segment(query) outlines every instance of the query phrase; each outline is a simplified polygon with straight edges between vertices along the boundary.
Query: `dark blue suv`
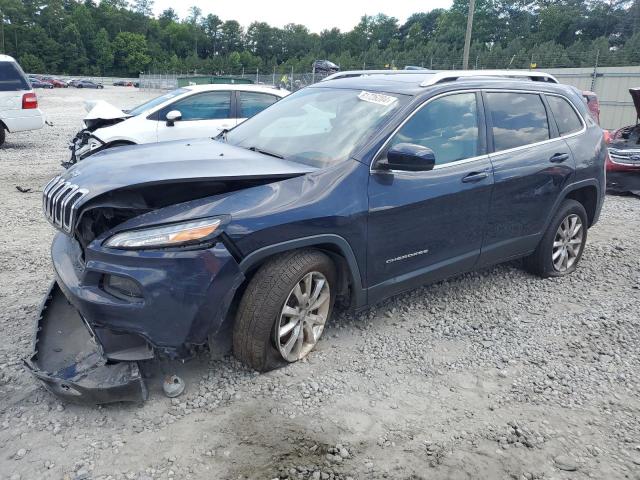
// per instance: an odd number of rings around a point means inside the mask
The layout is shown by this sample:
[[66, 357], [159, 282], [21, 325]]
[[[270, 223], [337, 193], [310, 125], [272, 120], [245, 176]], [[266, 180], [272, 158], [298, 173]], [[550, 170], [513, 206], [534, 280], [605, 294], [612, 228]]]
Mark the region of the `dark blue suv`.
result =
[[213, 349], [224, 330], [231, 329], [234, 355], [260, 372], [305, 357], [315, 346], [336, 302], [356, 310], [422, 284], [521, 257], [527, 269], [543, 277], [567, 275], [577, 268], [590, 227], [598, 220], [605, 189], [604, 163], [607, 153], [602, 134], [576, 90], [556, 83], [552, 77], [526, 72], [472, 74], [421, 71], [396, 74], [349, 75], [310, 86], [282, 100], [218, 138], [117, 148], [95, 155], [52, 180], [44, 189], [43, 206], [47, 218], [60, 230], [51, 247], [56, 279], [39, 315], [34, 354], [25, 363], [55, 394], [98, 402], [145, 398], [146, 388], [137, 362], [155, 357], [184, 358], [209, 341]]

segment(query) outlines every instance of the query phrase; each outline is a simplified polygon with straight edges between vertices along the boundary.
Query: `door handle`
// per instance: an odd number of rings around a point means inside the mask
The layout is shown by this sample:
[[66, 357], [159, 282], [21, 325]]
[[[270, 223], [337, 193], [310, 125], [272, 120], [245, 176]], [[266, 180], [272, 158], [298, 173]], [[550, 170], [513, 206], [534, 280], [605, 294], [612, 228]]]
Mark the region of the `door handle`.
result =
[[565, 161], [569, 158], [569, 154], [565, 153], [556, 153], [550, 158], [550, 162], [555, 163], [561, 163]]
[[461, 179], [463, 183], [473, 183], [488, 178], [489, 174], [485, 171], [480, 171], [482, 172], [471, 172]]

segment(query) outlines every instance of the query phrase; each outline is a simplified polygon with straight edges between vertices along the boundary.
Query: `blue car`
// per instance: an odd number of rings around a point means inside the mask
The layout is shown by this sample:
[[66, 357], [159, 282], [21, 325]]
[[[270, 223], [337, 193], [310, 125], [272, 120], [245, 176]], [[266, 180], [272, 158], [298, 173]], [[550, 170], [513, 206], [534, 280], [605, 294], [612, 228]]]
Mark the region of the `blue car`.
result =
[[58, 232], [50, 249], [56, 277], [39, 316], [34, 353], [25, 363], [51, 391], [66, 398], [100, 403], [146, 399], [146, 388], [138, 362], [153, 358], [187, 358], [203, 345], [218, 349], [225, 331], [231, 331], [233, 354], [255, 370], [264, 371], [302, 359], [313, 350], [336, 304], [356, 311], [417, 286], [522, 257], [526, 269], [544, 278], [568, 275], [578, 267], [590, 227], [598, 220], [605, 192], [604, 168], [607, 151], [602, 134], [576, 90], [558, 84], [552, 76], [529, 72], [384, 72], [365, 75], [350, 71], [294, 93], [219, 137], [115, 148], [96, 154], [50, 181], [43, 190], [43, 210]]

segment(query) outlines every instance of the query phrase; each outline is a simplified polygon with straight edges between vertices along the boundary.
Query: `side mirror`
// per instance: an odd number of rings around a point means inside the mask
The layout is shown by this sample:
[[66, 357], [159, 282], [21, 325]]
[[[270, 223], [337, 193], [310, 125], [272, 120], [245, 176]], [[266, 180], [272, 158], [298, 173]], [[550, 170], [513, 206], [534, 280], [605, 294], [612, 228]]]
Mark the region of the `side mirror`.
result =
[[180, 111], [176, 110], [172, 110], [167, 113], [166, 118], [166, 125], [169, 126], [174, 126], [174, 125], [176, 121], [180, 121], [182, 119], [182, 115]]
[[436, 160], [434, 152], [430, 148], [415, 144], [403, 143], [392, 146], [387, 152], [387, 159], [378, 162], [378, 168], [384, 170], [417, 171], [429, 171], [434, 168]]

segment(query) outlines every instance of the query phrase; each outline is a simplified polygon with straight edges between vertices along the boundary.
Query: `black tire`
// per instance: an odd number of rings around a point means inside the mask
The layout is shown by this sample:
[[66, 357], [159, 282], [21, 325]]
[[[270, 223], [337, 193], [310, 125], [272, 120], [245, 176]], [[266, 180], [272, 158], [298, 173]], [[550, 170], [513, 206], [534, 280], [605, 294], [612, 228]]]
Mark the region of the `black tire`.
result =
[[2, 146], [5, 142], [6, 136], [6, 132], [4, 127], [5, 126], [0, 123], [0, 146]]
[[[582, 204], [574, 200], [568, 199], [563, 201], [550, 223], [539, 244], [534, 253], [524, 259], [524, 265], [526, 270], [543, 278], [554, 277], [558, 277], [568, 275], [575, 271], [583, 253], [587, 238], [587, 232], [588, 218], [585, 210]], [[571, 215], [577, 215], [582, 223], [582, 237], [578, 252], [572, 265], [565, 270], [561, 271], [554, 266], [553, 257], [554, 242], [561, 224]]]
[[275, 332], [283, 307], [294, 287], [310, 272], [319, 272], [325, 276], [330, 288], [329, 310], [326, 319], [330, 318], [335, 300], [336, 284], [336, 270], [333, 262], [328, 256], [318, 250], [297, 250], [274, 257], [261, 266], [250, 281], [241, 299], [235, 320], [233, 331], [233, 349], [235, 357], [254, 369], [263, 372], [288, 364], [275, 345]]

